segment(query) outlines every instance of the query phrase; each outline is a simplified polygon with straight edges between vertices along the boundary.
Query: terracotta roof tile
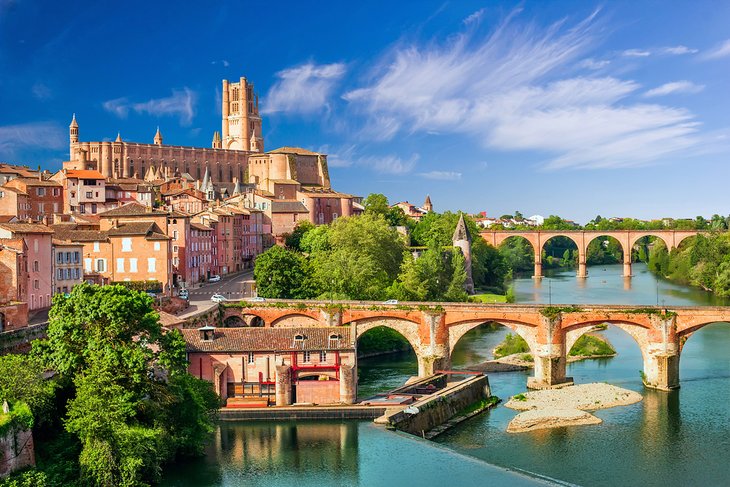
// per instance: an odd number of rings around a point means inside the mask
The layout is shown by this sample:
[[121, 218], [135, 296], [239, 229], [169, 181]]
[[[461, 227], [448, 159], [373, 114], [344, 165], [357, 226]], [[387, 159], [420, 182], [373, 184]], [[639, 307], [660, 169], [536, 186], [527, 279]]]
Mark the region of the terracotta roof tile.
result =
[[1, 223], [0, 228], [2, 228], [11, 231], [15, 233], [33, 233], [52, 234], [54, 230], [48, 226], [40, 224], [24, 223]]
[[135, 202], [131, 202], [121, 206], [98, 214], [101, 217], [134, 216], [142, 215], [147, 216], [153, 215], [158, 216], [168, 215], [167, 212], [156, 210]]
[[290, 147], [286, 146], [270, 151], [266, 152], [269, 154], [283, 153], [285, 154], [308, 155], [320, 155], [319, 153], [313, 152], [302, 148], [296, 147]]
[[[205, 341], [201, 339], [199, 329], [180, 329], [186, 342], [186, 351], [191, 352], [228, 352], [251, 351], [275, 351], [282, 352], [298, 350], [354, 350], [350, 337], [350, 327], [266, 328], [215, 328], [215, 340]], [[297, 335], [304, 336], [304, 340], [299, 341], [294, 339]], [[337, 336], [337, 339], [330, 340], [330, 336]]]
[[296, 200], [272, 200], [271, 204], [272, 206], [271, 213], [309, 213], [309, 211], [300, 201]]
[[93, 170], [66, 170], [66, 178], [91, 179], [106, 179], [100, 172]]

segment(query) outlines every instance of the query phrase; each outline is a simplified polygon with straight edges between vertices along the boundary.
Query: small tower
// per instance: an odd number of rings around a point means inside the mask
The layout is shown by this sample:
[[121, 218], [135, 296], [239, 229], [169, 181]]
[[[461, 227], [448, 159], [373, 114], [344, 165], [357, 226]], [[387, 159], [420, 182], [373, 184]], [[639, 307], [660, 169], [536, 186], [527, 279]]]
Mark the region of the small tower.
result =
[[70, 149], [69, 154], [70, 154], [69, 161], [74, 161], [75, 159], [74, 154], [75, 156], [75, 144], [79, 143], [78, 130], [78, 124], [76, 120], [75, 114], [74, 112], [69, 128], [70, 145]]
[[76, 143], [79, 141], [78, 134], [78, 124], [74, 113], [72, 117], [72, 120], [69, 127], [70, 143]]
[[215, 131], [213, 137], [212, 144], [212, 148], [217, 149], [221, 149], [222, 147], [222, 141], [220, 133], [217, 131]]
[[250, 140], [250, 151], [255, 152], [259, 152], [258, 143], [258, 141], [255, 133], [252, 133]]
[[119, 131], [117, 137], [115, 140], [116, 143], [121, 143], [122, 141], [122, 139]]
[[423, 209], [427, 212], [432, 212], [433, 210], [432, 201], [431, 203], [430, 195], [427, 195], [423, 205]]
[[452, 238], [453, 246], [459, 248], [464, 256], [466, 273], [465, 290], [468, 294], [474, 294], [474, 285], [472, 275], [472, 270], [471, 247], [472, 239], [464, 220], [463, 213], [461, 213]]
[[154, 139], [154, 144], [158, 145], [162, 145], [163, 139], [158, 125], [157, 130]]

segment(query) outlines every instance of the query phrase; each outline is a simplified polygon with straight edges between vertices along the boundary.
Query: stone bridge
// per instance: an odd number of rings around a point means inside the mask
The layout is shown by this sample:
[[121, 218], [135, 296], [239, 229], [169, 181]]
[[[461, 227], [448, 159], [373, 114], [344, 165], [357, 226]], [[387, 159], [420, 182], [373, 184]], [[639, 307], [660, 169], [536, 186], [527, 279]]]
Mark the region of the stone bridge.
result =
[[694, 230], [622, 230], [604, 231], [572, 230], [511, 231], [484, 231], [479, 233], [486, 242], [496, 247], [508, 239], [514, 237], [520, 237], [526, 239], [531, 245], [534, 251], [534, 278], [542, 278], [542, 251], [546, 242], [554, 237], [566, 237], [573, 241], [577, 246], [579, 257], [578, 277], [587, 277], [586, 257], [588, 245], [596, 238], [604, 236], [612, 237], [620, 243], [623, 253], [623, 273], [624, 277], [632, 276], [631, 265], [631, 250], [640, 238], [650, 236], [658, 238], [664, 242], [668, 250], [676, 249], [682, 241], [703, 232]]
[[528, 387], [543, 388], [558, 386], [570, 381], [566, 376], [566, 356], [578, 338], [598, 324], [614, 325], [632, 336], [641, 349], [645, 382], [648, 387], [665, 390], [679, 387], [679, 362], [682, 345], [692, 333], [706, 325], [717, 322], [730, 322], [730, 307], [685, 307], [667, 308], [606, 305], [585, 305], [578, 307], [553, 307], [540, 305], [448, 303], [404, 303], [393, 305], [370, 302], [338, 302], [269, 300], [265, 302], [230, 301], [216, 310], [185, 324], [192, 328], [208, 323], [218, 326], [312, 327], [323, 326], [353, 326], [358, 338], [372, 328], [383, 326], [396, 330], [407, 339], [417, 355], [419, 376], [429, 376], [437, 370], [450, 368], [451, 353], [463, 335], [482, 324], [494, 322], [507, 327], [525, 339], [534, 358], [534, 375], [528, 382]]

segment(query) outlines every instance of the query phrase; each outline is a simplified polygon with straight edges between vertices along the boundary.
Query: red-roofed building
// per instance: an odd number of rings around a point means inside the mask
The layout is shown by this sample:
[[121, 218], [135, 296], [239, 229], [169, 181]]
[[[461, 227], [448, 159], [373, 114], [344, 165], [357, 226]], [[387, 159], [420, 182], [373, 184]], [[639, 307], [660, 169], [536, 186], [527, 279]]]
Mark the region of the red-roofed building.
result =
[[60, 183], [63, 187], [64, 199], [64, 213], [96, 214], [106, 210], [106, 188], [104, 176], [99, 172], [94, 170], [82, 169], [78, 170], [72, 169], [64, 169], [53, 175], [51, 179]]
[[48, 222], [52, 221], [53, 214], [63, 212], [63, 186], [59, 182], [51, 180], [45, 180], [40, 177], [34, 178], [18, 177], [6, 183], [5, 187], [10, 188], [14, 188], [27, 194], [27, 203], [29, 207], [27, 212], [27, 216], [30, 220], [40, 222], [45, 219]]

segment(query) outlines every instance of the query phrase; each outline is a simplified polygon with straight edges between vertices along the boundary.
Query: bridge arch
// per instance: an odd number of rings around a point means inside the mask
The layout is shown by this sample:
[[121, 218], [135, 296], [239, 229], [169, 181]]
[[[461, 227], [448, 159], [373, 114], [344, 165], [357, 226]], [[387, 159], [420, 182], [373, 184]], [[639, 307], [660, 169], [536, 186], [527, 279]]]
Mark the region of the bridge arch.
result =
[[650, 332], [649, 328], [642, 324], [625, 320], [593, 320], [574, 324], [563, 329], [565, 340], [565, 354], [568, 355], [578, 339], [598, 325], [604, 324], [611, 325], [623, 331], [634, 339], [640, 350], [644, 361], [648, 358], [648, 351], [650, 340], [649, 334]]
[[319, 320], [310, 314], [304, 313], [291, 313], [277, 318], [271, 322], [271, 327], [303, 327], [320, 326], [321, 324]]
[[[415, 322], [399, 317], [383, 316], [378, 317], [366, 318], [352, 321], [356, 323], [357, 331], [356, 339], [358, 339], [363, 335], [374, 328], [383, 327], [389, 328], [399, 333], [407, 340], [411, 347], [419, 357], [423, 347], [419, 334], [419, 324]], [[352, 324], [350, 323], [343, 323], [343, 325]]]
[[223, 319], [223, 326], [227, 328], [231, 328], [244, 327], [248, 326], [248, 324], [242, 316], [236, 315], [232, 315]]
[[490, 318], [479, 318], [460, 321], [449, 324], [449, 354], [453, 353], [455, 347], [459, 340], [470, 331], [482, 325], [489, 323], [496, 323], [505, 327], [513, 331], [526, 341], [533, 354], [537, 348], [537, 326], [530, 324], [521, 322]]

